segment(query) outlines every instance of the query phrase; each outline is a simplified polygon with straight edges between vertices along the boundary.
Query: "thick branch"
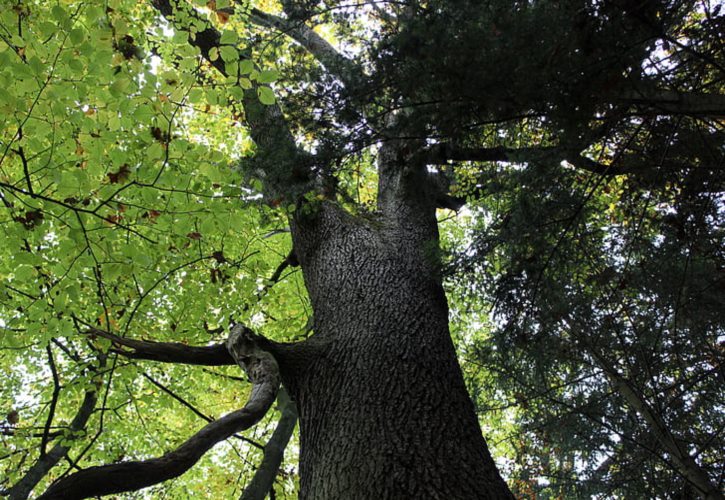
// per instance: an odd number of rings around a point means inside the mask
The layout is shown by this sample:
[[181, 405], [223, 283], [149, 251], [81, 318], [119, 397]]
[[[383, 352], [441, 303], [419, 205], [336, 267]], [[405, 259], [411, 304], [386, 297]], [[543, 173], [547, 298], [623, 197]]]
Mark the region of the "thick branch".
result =
[[106, 331], [95, 328], [91, 328], [87, 333], [111, 340], [114, 345], [130, 348], [131, 351], [123, 349], [116, 349], [112, 351], [129, 358], [174, 363], [197, 365], [216, 366], [236, 364], [226, 348], [223, 344], [202, 347], [192, 346], [174, 342], [160, 342], [136, 340], [121, 337]]
[[355, 63], [341, 54], [328, 42], [302, 21], [294, 21], [263, 12], [253, 7], [250, 14], [249, 20], [256, 25], [273, 29], [290, 37], [304, 48], [329, 71], [340, 79], [349, 90], [362, 79], [362, 71]]
[[[33, 489], [42, 479], [69, 451], [68, 442], [76, 439], [82, 435], [88, 421], [97, 403], [98, 395], [96, 387], [86, 392], [83, 401], [69, 427], [67, 434], [64, 433], [65, 439], [53, 446], [51, 450], [40, 457], [26, 473], [21, 480], [8, 490], [9, 500], [26, 500]], [[105, 357], [100, 357], [100, 369], [105, 365]]]
[[623, 103], [650, 108], [663, 114], [676, 114], [702, 116], [721, 117], [725, 116], [725, 95], [706, 93], [683, 93], [665, 90], [647, 91], [635, 90], [622, 94], [619, 99]]
[[[128, 358], [164, 362], [195, 365], [216, 366], [237, 364], [225, 346], [220, 344], [201, 347], [191, 346], [179, 343], [147, 341], [138, 340], [120, 337], [110, 332], [92, 327], [84, 333], [95, 335], [111, 340], [114, 345], [132, 349], [111, 348], [113, 352]], [[233, 328], [243, 328], [255, 339], [255, 343], [263, 349], [273, 354], [278, 361], [286, 383], [294, 385], [296, 379], [306, 368], [309, 362], [317, 357], [325, 345], [311, 339], [302, 342], [288, 343], [278, 343], [261, 336], [257, 336], [240, 324]]]
[[425, 153], [427, 163], [434, 164], [444, 164], [450, 161], [493, 162], [500, 161], [513, 163], [517, 162], [524, 163], [534, 161], [560, 161], [565, 160], [572, 165], [577, 168], [601, 175], [612, 176], [621, 175], [629, 172], [613, 165], [606, 165], [595, 161], [569, 149], [557, 146], [547, 147], [509, 148], [502, 147], [480, 148], [461, 148], [448, 144], [438, 144], [428, 149]]
[[53, 484], [39, 499], [71, 500], [136, 490], [179, 476], [195, 464], [215, 444], [257, 423], [266, 413], [274, 401], [280, 382], [279, 370], [273, 355], [259, 348], [254, 337], [250, 331], [239, 325], [232, 330], [226, 345], [232, 355], [246, 371], [253, 383], [250, 399], [245, 407], [208, 424], [176, 449], [160, 457], [143, 461], [126, 462], [86, 469], [71, 475]]
[[240, 500], [264, 500], [272, 487], [283, 458], [285, 449], [293, 433], [298, 417], [296, 408], [285, 389], [281, 388], [278, 395], [278, 407], [281, 413], [281, 418], [272, 436], [265, 446], [263, 459], [254, 476], [241, 495]]
[[702, 498], [708, 500], [718, 500], [724, 497], [717, 486], [711, 482], [708, 476], [672, 434], [659, 413], [651, 407], [637, 389], [624, 377], [619, 373], [617, 369], [592, 349], [592, 354], [609, 379], [612, 385], [632, 408], [640, 414], [653, 434], [657, 437], [659, 442], [670, 457], [678, 472], [693, 485]]

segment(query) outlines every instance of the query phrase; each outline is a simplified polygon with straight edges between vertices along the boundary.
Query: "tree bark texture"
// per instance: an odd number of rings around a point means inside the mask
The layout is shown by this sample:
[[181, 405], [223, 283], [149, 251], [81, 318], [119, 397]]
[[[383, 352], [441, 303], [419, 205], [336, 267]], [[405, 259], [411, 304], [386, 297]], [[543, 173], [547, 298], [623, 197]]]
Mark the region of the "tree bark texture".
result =
[[381, 199], [379, 212], [368, 216], [352, 216], [336, 206], [327, 203], [301, 210], [292, 226], [294, 243], [314, 309], [315, 340], [321, 348], [304, 370], [295, 372], [294, 379], [285, 380], [300, 412], [301, 450], [300, 462], [301, 499], [406, 499], [415, 498], [496, 499], [513, 497], [498, 472], [487, 450], [460, 370], [448, 328], [448, 308], [439, 273], [438, 238], [434, 205], [426, 206], [424, 179], [419, 173], [399, 171], [388, 174], [387, 192]]

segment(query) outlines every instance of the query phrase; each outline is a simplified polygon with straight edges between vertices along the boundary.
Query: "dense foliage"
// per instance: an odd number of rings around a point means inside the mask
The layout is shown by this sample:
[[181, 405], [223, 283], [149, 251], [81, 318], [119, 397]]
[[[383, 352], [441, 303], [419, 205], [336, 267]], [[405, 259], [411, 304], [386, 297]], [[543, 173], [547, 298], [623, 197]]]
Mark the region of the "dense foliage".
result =
[[[725, 16], [718, 1], [506, 1], [434, 0], [427, 2], [238, 2], [174, 1], [176, 16], [170, 20], [158, 2], [5, 0], [0, 15], [0, 337], [2, 384], [0, 396], [0, 491], [18, 483], [35, 466], [57, 455], [35, 492], [79, 467], [153, 456], [173, 448], [203, 424], [245, 404], [248, 388], [237, 367], [202, 368], [127, 359], [106, 338], [88, 333], [95, 328], [128, 337], [206, 345], [223, 340], [232, 321], [247, 324], [282, 342], [309, 336], [310, 308], [300, 273], [292, 265], [287, 215], [301, 201], [332, 200], [360, 215], [372, 211], [376, 194], [375, 156], [381, 143], [392, 139], [390, 116], [442, 187], [441, 206], [463, 210], [438, 212], [446, 251], [440, 256], [448, 287], [454, 337], [488, 443], [517, 495], [547, 498], [585, 498], [590, 496], [691, 498], [709, 483], [722, 491], [725, 417], [725, 317], [725, 142], [724, 138]], [[252, 476], [279, 416], [272, 411], [257, 428], [218, 446], [182, 478], [127, 497], [237, 497]], [[290, 170], [283, 147], [263, 160], [253, 156], [262, 142], [276, 143], [254, 116], [279, 101], [295, 141], [310, 153], [304, 171]], [[296, 496], [294, 438], [274, 488], [279, 498]], [[222, 37], [210, 52], [196, 47], [212, 26]]]
[[[481, 318], [480, 294], [484, 289], [492, 297], [491, 336], [471, 340], [467, 356], [495, 372], [495, 390], [485, 390], [480, 399], [482, 412], [498, 406], [509, 407], [515, 430], [501, 435], [516, 456], [515, 475], [522, 480], [522, 489], [569, 497], [581, 497], [598, 494], [632, 497], [693, 497], [694, 491], [680, 476], [673, 474], [667, 435], [675, 436], [677, 445], [692, 452], [714, 478], [722, 468], [722, 304], [725, 299], [722, 278], [723, 247], [722, 202], [716, 193], [688, 193], [680, 183], [671, 185], [678, 193], [644, 190], [634, 182], [605, 181], [598, 185], [595, 179], [572, 172], [556, 174], [545, 168], [534, 168], [513, 176], [486, 211], [470, 234], [471, 244], [454, 262], [468, 272], [454, 275], [467, 303]], [[545, 188], [541, 183], [542, 175], [549, 180]]]
[[[473, 205], [478, 216], [463, 251], [454, 247], [451, 272], [467, 305], [492, 336], [470, 340], [467, 356], [495, 373], [477, 381], [494, 385], [481, 392], [481, 411], [504, 407], [516, 430], [499, 434], [515, 458], [512, 468], [519, 492], [549, 496], [582, 497], [597, 495], [629, 497], [690, 498], [698, 494], [690, 479], [682, 476], [688, 453], [709, 477], [723, 485], [723, 345], [725, 237], [723, 196], [725, 139], [721, 122], [702, 110], [667, 110], [664, 102], [652, 110], [633, 109], [620, 99], [633, 90], [644, 97], [650, 88], [673, 88], [681, 92], [706, 92], [713, 96], [722, 91], [723, 55], [718, 39], [724, 31], [718, 5], [644, 2], [634, 12], [612, 2], [586, 6], [574, 3], [527, 5], [533, 16], [496, 17], [497, 23], [514, 22], [524, 33], [510, 44], [484, 44], [493, 53], [481, 57], [504, 68], [514, 65], [532, 78], [509, 80], [495, 101], [512, 105], [502, 113], [534, 115], [515, 121], [515, 125], [490, 127], [488, 143], [512, 147], [542, 142], [566, 148], [587, 143], [587, 155], [605, 167], [588, 172], [556, 164], [552, 158], [532, 158], [525, 169], [500, 165], [465, 171], [479, 201]], [[558, 40], [556, 30], [532, 30], [532, 25], [551, 15], [560, 15], [555, 24], [573, 36]], [[491, 77], [493, 67], [484, 63], [464, 68]], [[537, 54], [516, 45], [518, 40], [542, 51]], [[490, 297], [490, 308], [480, 306], [480, 295]], [[462, 85], [483, 79], [461, 78]]]
[[[2, 237], [2, 291], [0, 295], [3, 381], [2, 386], [2, 488], [15, 484], [38, 458], [58, 445], [71, 451], [43, 483], [82, 465], [155, 455], [161, 450], [173, 448], [194, 429], [244, 403], [247, 387], [238, 370], [135, 363], [108, 354], [110, 342], [78, 333], [94, 326], [128, 336], [201, 345], [223, 338], [231, 319], [260, 327], [276, 338], [302, 335], [307, 318], [301, 285], [295, 274], [284, 276], [286, 284], [268, 291], [269, 279], [290, 250], [284, 215], [260, 203], [229, 163], [249, 153], [252, 143], [239, 123], [241, 110], [228, 106], [231, 96], [221, 79], [207, 83], [214, 76], [202, 68], [195, 49], [160, 23], [152, 6], [134, 2], [76, 3], [21, 2], [1, 10], [0, 94]], [[252, 472], [260, 449], [236, 438], [209, 457], [183, 483], [165, 485], [163, 491], [172, 498], [189, 494], [205, 497], [232, 495]], [[265, 443], [264, 425], [247, 436], [257, 445]], [[279, 486], [293, 488], [292, 480]]]

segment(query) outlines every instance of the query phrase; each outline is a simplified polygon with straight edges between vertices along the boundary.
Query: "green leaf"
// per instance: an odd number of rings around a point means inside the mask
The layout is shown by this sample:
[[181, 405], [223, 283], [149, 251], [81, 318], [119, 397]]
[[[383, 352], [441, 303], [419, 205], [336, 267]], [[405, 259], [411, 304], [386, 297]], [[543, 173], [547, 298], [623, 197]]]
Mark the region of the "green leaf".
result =
[[249, 74], [255, 69], [253, 61], [249, 59], [245, 59], [239, 63], [239, 68], [240, 74]]
[[235, 62], [239, 58], [238, 51], [234, 47], [226, 46], [222, 46], [219, 51], [223, 60], [226, 62]]
[[188, 99], [190, 103], [194, 104], [198, 103], [202, 101], [204, 97], [204, 91], [198, 88], [195, 88], [190, 91], [188, 95]]
[[[224, 45], [235, 45], [239, 42], [239, 37], [236, 31], [228, 30], [223, 31], [220, 39], [220, 43]], [[217, 4], [218, 7], [218, 1]]]
[[85, 31], [81, 28], [76, 28], [70, 31], [69, 37], [70, 41], [75, 45], [79, 45], [84, 41], [85, 37]]
[[262, 104], [269, 105], [273, 105], [276, 101], [275, 96], [271, 88], [266, 86], [262, 86], [257, 89], [259, 99]]
[[279, 77], [279, 72], [275, 70], [263, 70], [259, 75], [257, 79], [258, 83], [270, 83], [276, 81]]

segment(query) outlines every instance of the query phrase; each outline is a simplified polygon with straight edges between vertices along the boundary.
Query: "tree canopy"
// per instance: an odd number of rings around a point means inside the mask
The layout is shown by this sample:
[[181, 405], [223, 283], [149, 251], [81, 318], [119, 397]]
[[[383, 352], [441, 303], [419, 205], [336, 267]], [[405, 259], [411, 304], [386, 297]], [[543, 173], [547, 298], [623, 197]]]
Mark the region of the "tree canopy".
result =
[[[273, 408], [248, 413], [264, 382], [248, 383], [235, 361], [222, 345], [231, 330], [260, 332], [269, 342], [292, 343], [314, 336], [312, 308], [290, 236], [294, 215], [332, 202], [354, 217], [374, 221], [387, 188], [379, 159], [389, 143], [408, 161], [425, 166], [421, 192], [434, 191], [442, 246], [423, 249], [441, 274], [449, 298], [451, 327], [461, 365], [491, 452], [515, 495], [528, 498], [721, 498], [725, 474], [725, 321], [725, 86], [725, 18], [720, 1], [515, 0], [439, 0], [402, 2], [166, 0], [51, 1], [5, 0], [0, 15], [0, 360], [0, 491], [15, 499], [43, 493], [51, 484], [95, 465], [134, 463], [188, 448], [189, 472], [127, 497], [222, 498], [253, 494], [256, 482], [273, 481], [272, 498], [295, 498], [299, 487], [294, 409], [282, 393]], [[188, 439], [200, 429], [218, 429], [235, 417], [245, 422], [222, 437], [211, 451]]]

